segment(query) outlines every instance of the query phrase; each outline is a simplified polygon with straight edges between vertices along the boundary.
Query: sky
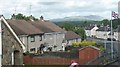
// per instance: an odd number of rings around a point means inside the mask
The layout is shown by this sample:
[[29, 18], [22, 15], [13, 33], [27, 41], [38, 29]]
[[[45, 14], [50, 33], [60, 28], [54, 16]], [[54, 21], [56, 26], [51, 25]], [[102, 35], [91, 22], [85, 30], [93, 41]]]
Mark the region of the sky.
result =
[[118, 11], [118, 4], [119, 0], [0, 0], [0, 14], [4, 15], [6, 18], [10, 18], [13, 13], [16, 14], [21, 13], [28, 16], [31, 15], [36, 16], [34, 17], [38, 18], [42, 15], [45, 19], [49, 19], [62, 18], [72, 16], [83, 16], [94, 15], [98, 15], [108, 19], [110, 19], [111, 15], [111, 11], [119, 12]]

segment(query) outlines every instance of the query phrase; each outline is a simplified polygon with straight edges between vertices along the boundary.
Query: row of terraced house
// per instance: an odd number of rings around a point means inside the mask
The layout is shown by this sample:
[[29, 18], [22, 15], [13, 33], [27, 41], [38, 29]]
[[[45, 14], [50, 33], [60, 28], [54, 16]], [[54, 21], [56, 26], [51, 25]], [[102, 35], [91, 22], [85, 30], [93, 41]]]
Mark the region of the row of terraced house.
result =
[[61, 28], [53, 23], [47, 20], [44, 20], [44, 19], [41, 15], [40, 20], [34, 21], [32, 16], [30, 17], [30, 21], [22, 20], [20, 20], [16, 19], [14, 13], [11, 18], [12, 19], [4, 19], [6, 18], [2, 15], [0, 15], [0, 46], [0, 65], [22, 65], [23, 63], [23, 53], [27, 52], [32, 53], [36, 53], [40, 50], [43, 49], [45, 51], [64, 51], [66, 46], [72, 45], [73, 42], [81, 41], [81, 37], [72, 31], [66, 31]]
[[31, 21], [19, 20], [15, 19], [15, 15], [13, 15], [11, 19], [7, 20], [8, 22], [14, 30], [15, 32], [23, 43], [24, 43], [26, 47], [26, 51], [30, 53], [36, 53], [40, 50], [43, 49], [45, 51], [64, 51], [66, 46], [69, 45], [70, 45], [74, 42], [78, 41], [82, 41], [81, 40], [80, 36], [71, 31], [66, 31], [61, 28], [48, 20], [44, 20], [43, 16], [42, 16], [39, 18], [41, 19], [36, 21], [32, 19], [32, 15], [30, 18]]

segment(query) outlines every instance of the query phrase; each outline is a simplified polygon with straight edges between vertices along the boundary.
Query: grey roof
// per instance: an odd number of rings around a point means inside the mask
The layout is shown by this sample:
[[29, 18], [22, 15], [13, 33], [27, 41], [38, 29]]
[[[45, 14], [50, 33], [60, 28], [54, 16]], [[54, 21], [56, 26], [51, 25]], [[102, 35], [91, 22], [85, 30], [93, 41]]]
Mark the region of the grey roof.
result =
[[94, 28], [96, 26], [89, 26], [84, 28], [86, 29], [84, 30], [90, 30]]
[[54, 32], [52, 30], [46, 27], [42, 24], [39, 22], [31, 22], [30, 20], [29, 24], [30, 23], [37, 28], [42, 31], [44, 31], [44, 33]]
[[110, 31], [110, 27], [100, 27], [95, 31]]
[[58, 26], [53, 23], [49, 21], [44, 21], [46, 20], [43, 21], [39, 20], [37, 21], [29, 21], [29, 23], [30, 23], [45, 33], [54, 32], [65, 32], [65, 30], [64, 30]]
[[6, 21], [8, 21], [8, 22], [16, 33], [18, 34], [16, 35], [30, 35], [41, 34], [55, 32], [64, 32], [66, 31], [60, 28], [60, 27], [49, 21], [39, 21], [41, 20], [35, 21], [30, 21], [20, 20], [12, 19], [14, 20], [10, 19]]
[[1, 18], [3, 15], [0, 15]]
[[[111, 31], [110, 33], [107, 35], [111, 35]], [[112, 35], [114, 35], [114, 32], [112, 32]]]
[[65, 33], [65, 39], [68, 40], [76, 39], [81, 38], [81, 37], [74, 32], [72, 31], [67, 31], [67, 33]]
[[43, 34], [43, 32], [35, 27], [31, 24], [27, 22], [24, 20], [7, 20], [10, 25], [17, 34], [18, 35], [24, 35], [22, 34], [27, 35], [39, 34]]

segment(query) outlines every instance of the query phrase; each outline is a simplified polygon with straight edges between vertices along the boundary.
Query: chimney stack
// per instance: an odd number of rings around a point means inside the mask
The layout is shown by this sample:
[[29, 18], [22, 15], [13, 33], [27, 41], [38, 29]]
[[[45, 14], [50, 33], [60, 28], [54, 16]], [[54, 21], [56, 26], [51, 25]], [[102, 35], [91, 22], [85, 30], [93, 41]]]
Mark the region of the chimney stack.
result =
[[34, 21], [33, 17], [34, 16], [30, 15], [30, 21]]
[[40, 21], [44, 21], [44, 17], [42, 15], [40, 18]]
[[12, 16], [11, 14], [11, 19], [14, 20], [16, 19], [16, 17], [14, 13]]

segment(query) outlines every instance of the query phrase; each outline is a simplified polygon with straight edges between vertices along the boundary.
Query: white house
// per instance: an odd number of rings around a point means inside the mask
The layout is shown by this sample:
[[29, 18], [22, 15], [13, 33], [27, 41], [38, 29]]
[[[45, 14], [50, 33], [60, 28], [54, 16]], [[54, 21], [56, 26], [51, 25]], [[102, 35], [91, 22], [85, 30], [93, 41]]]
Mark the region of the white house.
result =
[[114, 34], [114, 38], [117, 40], [119, 40], [120, 36], [120, 34], [119, 25], [117, 29], [115, 29]]
[[91, 37], [96, 37], [96, 30], [98, 29], [97, 25], [93, 26], [90, 26], [85, 28], [85, 30], [86, 36]]
[[98, 38], [105, 39], [109, 38], [110, 31], [110, 27], [102, 26], [103, 27], [98, 27], [100, 28], [96, 30], [96, 37]]

